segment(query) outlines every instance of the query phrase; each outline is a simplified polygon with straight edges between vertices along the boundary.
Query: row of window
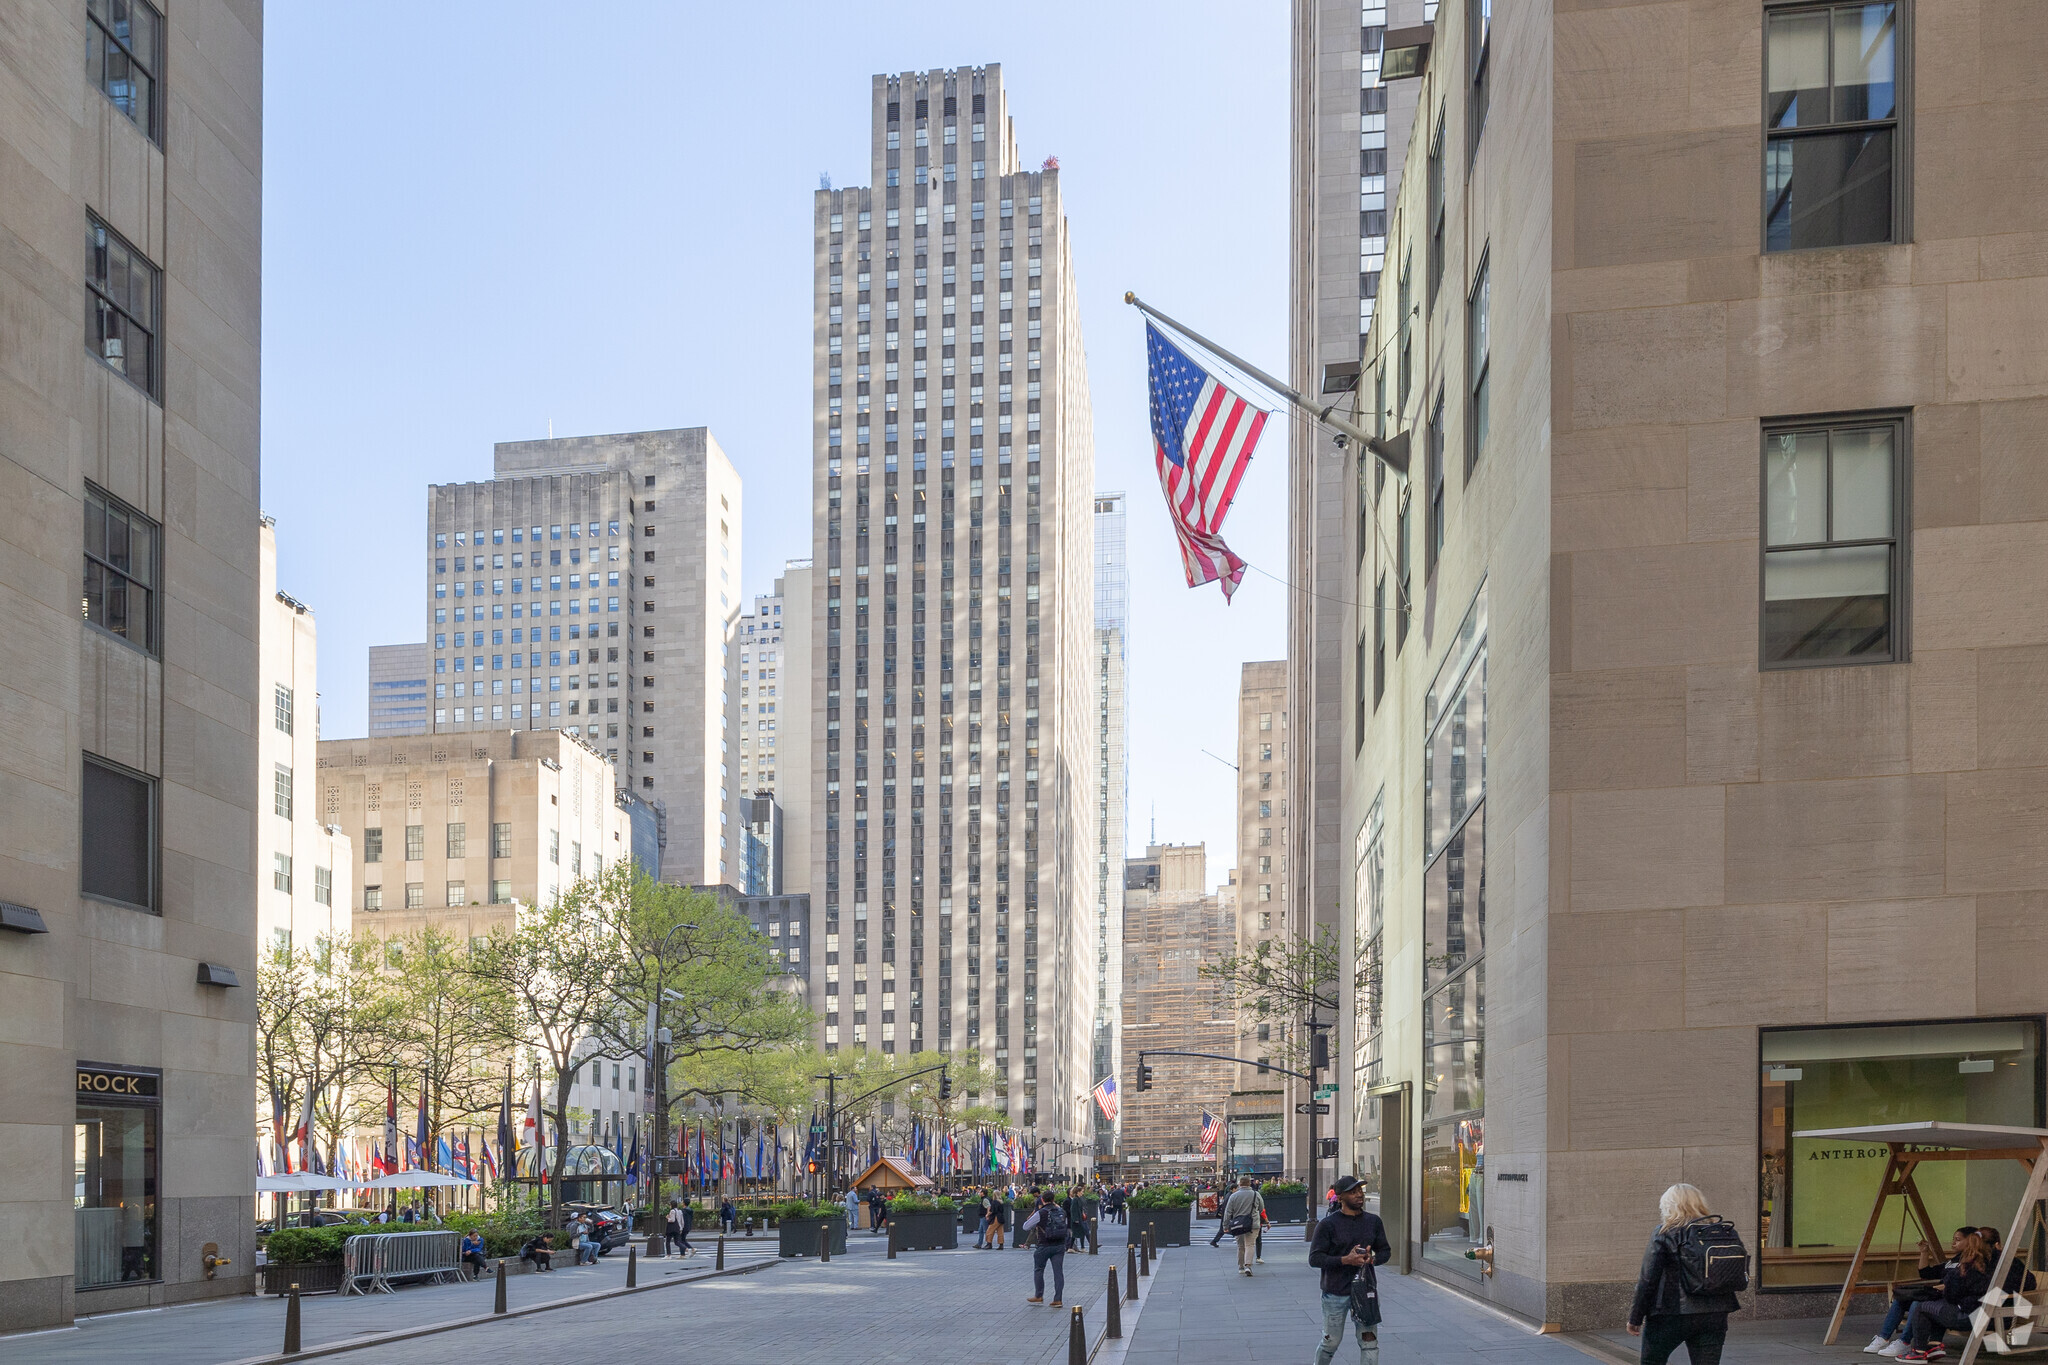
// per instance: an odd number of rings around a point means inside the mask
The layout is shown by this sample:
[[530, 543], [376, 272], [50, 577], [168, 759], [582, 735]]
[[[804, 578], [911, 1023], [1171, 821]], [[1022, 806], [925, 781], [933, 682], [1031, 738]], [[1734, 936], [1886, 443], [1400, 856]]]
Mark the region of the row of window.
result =
[[[467, 857], [467, 822], [447, 822], [444, 830], [446, 856], [452, 859]], [[512, 827], [510, 823], [498, 822], [492, 824], [490, 857], [507, 858], [512, 856]], [[408, 825], [403, 828], [406, 861], [421, 861], [425, 855], [425, 825]], [[364, 830], [364, 862], [379, 863], [383, 861], [384, 831], [382, 827], [369, 827]], [[559, 850], [558, 833], [551, 847], [551, 857]]]
[[[555, 541], [563, 541], [565, 530], [568, 539], [579, 539], [585, 534], [583, 522], [548, 525], [546, 538]], [[604, 527], [603, 534], [616, 537], [621, 535], [621, 522], [615, 518], [603, 523], [592, 521], [587, 524], [587, 537], [594, 539], [601, 535], [600, 526]], [[536, 525], [527, 530], [519, 527], [510, 527], [510, 541], [517, 544], [529, 539], [536, 544], [543, 540], [543, 527]], [[486, 543], [484, 530], [478, 529], [473, 532], [455, 531], [452, 536], [454, 546], [459, 548], [471, 544], [482, 546]], [[492, 528], [489, 533], [491, 545], [506, 544], [506, 528]], [[434, 549], [448, 549], [452, 533], [436, 532], [434, 536]], [[648, 502], [645, 509], [652, 511], [655, 504]]]
[[[467, 883], [458, 881], [445, 882], [443, 906], [453, 908], [470, 904]], [[405, 883], [403, 891], [403, 906], [408, 909], [421, 909], [426, 907], [426, 889], [424, 883]], [[512, 901], [511, 886], [509, 880], [493, 880], [488, 885], [488, 904], [507, 904]], [[377, 912], [384, 908], [384, 887], [370, 886], [363, 889], [363, 910]]]

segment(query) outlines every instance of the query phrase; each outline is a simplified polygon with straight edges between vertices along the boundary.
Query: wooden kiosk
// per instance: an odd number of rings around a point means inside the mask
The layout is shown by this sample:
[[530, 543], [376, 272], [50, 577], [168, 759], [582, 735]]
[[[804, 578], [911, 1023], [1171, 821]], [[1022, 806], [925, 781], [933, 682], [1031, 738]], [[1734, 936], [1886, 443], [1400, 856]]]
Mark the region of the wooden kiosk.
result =
[[1940, 1247], [1946, 1242], [1931, 1219], [1914, 1182], [1914, 1171], [1922, 1162], [2016, 1160], [2028, 1170], [2029, 1177], [1990, 1280], [1992, 1286], [1979, 1310], [1972, 1315], [1970, 1337], [1957, 1365], [1973, 1365], [1981, 1347], [2001, 1355], [2030, 1342], [2034, 1309], [2022, 1297], [2006, 1295], [2001, 1288], [2016, 1257], [2033, 1232], [2048, 1190], [2048, 1129], [1928, 1122], [1798, 1131], [1792, 1136], [1805, 1139], [1834, 1139], [1886, 1145], [1889, 1155], [1869, 1221], [1854, 1254], [1823, 1344], [1834, 1344], [1855, 1294], [1891, 1293], [1896, 1281], [1861, 1281], [1862, 1273], [1888, 1200], [1902, 1198], [1925, 1239]]
[[883, 1156], [868, 1167], [853, 1183], [853, 1188], [860, 1191], [879, 1190], [890, 1196], [904, 1192], [922, 1192], [934, 1189], [934, 1182], [903, 1158], [892, 1156]]

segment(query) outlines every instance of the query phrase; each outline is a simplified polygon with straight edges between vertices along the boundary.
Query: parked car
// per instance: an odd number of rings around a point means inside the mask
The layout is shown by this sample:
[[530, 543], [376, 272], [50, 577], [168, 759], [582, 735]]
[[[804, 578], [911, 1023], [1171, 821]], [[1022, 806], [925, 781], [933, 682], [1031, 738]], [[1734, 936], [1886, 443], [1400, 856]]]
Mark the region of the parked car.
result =
[[598, 1244], [600, 1256], [627, 1245], [631, 1238], [631, 1230], [627, 1220], [623, 1214], [606, 1206], [576, 1203], [564, 1205], [565, 1213], [582, 1215], [592, 1228], [591, 1237]]
[[[360, 1217], [352, 1218], [349, 1211], [329, 1209], [316, 1209], [309, 1211], [296, 1211], [287, 1215], [284, 1225], [288, 1227], [312, 1227], [333, 1226], [354, 1221], [360, 1221]], [[275, 1223], [271, 1218], [257, 1222], [256, 1229], [259, 1236], [266, 1236], [275, 1230]]]

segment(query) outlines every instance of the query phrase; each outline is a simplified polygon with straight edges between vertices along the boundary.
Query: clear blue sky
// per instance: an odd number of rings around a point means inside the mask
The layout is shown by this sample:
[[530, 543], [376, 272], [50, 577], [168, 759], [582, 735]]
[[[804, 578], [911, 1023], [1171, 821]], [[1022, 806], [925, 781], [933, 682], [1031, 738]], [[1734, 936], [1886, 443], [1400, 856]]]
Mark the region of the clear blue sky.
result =
[[[1288, 9], [1278, 0], [1153, 3], [1059, 0], [995, 9], [901, 3], [730, 5], [397, 4], [368, 1], [344, 6], [272, 5], [266, 13], [263, 508], [279, 519], [280, 587], [317, 611], [324, 735], [364, 734], [367, 646], [423, 637], [425, 486], [489, 477], [493, 442], [564, 435], [708, 425], [745, 479], [744, 591], [765, 591], [785, 558], [809, 555], [811, 204], [821, 171], [840, 185], [865, 184], [871, 74], [1000, 61], [1025, 164], [1060, 156], [1094, 393], [1096, 487], [1129, 491], [1132, 594], [1131, 845], [1142, 848], [1155, 810], [1161, 839], [1209, 842], [1213, 882], [1235, 858], [1231, 773], [1200, 750], [1233, 756], [1239, 663], [1284, 655], [1284, 591], [1255, 573], [1228, 608], [1216, 588], [1186, 589], [1150, 462], [1141, 318], [1120, 301], [1128, 288], [1278, 372], [1286, 360]], [[1254, 564], [1285, 574], [1285, 429], [1273, 424], [1236, 504], [1227, 537]]]

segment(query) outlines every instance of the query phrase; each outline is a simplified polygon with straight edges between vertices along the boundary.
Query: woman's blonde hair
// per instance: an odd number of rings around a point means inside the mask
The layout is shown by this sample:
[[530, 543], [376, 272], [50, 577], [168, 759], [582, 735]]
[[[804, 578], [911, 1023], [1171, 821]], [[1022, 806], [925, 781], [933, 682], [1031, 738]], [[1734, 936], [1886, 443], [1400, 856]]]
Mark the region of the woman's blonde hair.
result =
[[1701, 1191], [1691, 1184], [1679, 1183], [1671, 1186], [1660, 1197], [1659, 1205], [1662, 1229], [1675, 1229], [1695, 1220], [1711, 1216], [1711, 1212]]

